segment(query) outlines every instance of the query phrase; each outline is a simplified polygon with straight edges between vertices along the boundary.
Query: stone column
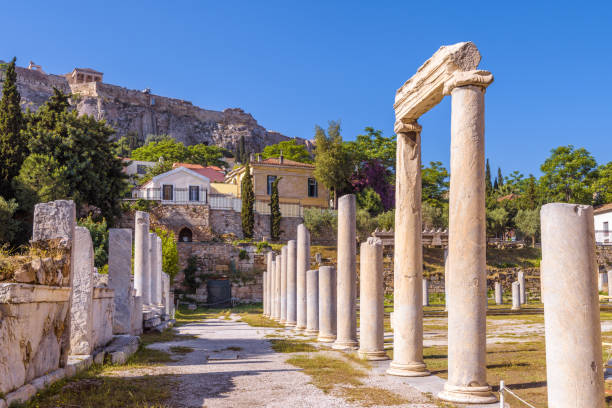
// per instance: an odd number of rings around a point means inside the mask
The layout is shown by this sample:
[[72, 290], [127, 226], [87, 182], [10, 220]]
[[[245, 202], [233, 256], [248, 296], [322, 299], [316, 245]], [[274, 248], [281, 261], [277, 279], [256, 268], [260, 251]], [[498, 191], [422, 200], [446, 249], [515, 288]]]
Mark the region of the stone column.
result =
[[163, 273], [162, 278], [163, 278], [165, 294], [164, 296], [165, 298], [165, 304], [164, 302], [165, 310], [165, 314], [170, 318], [171, 318], [173, 302], [172, 302], [170, 290], [171, 288], [170, 276], [167, 273]]
[[296, 274], [296, 300], [297, 304], [296, 317], [296, 326], [295, 331], [300, 332], [306, 329], [307, 308], [306, 291], [306, 272], [310, 266], [310, 234], [304, 224], [299, 224], [297, 230], [297, 251]]
[[279, 323], [284, 324], [286, 323], [287, 313], [287, 267], [288, 249], [286, 245], [281, 248], [281, 271], [280, 269], [281, 277], [280, 302], [280, 319]]
[[487, 71], [457, 71], [444, 88], [444, 94], [452, 94], [450, 188], [449, 213], [449, 254], [450, 258], [448, 328], [448, 379], [439, 397], [443, 400], [460, 403], [491, 403], [497, 400], [487, 382], [486, 373], [486, 315], [487, 299], [486, 246], [484, 130], [484, 91], [494, 78]]
[[270, 288], [270, 283], [272, 280], [274, 274], [273, 265], [273, 252], [269, 251], [266, 255], [267, 263], [267, 276], [264, 282], [264, 314], [267, 318], [271, 316], [271, 306], [270, 308], [272, 298], [272, 294]]
[[428, 284], [428, 280], [424, 278], [423, 277], [422, 284], [423, 301], [422, 305], [425, 306], [429, 306], [429, 297]]
[[355, 195], [350, 194], [339, 197], [338, 204], [337, 274], [337, 337], [331, 348], [336, 349], [356, 349], [358, 344], [356, 333], [356, 217], [356, 204]]
[[157, 271], [156, 275], [157, 283], [157, 292], [156, 297], [158, 301], [158, 305], [163, 306], [162, 293], [162, 285], [163, 263], [163, 256], [162, 239], [157, 234], [156, 237], [157, 253], [156, 251], [157, 259]]
[[448, 265], [449, 262], [448, 257], [448, 248], [444, 248], [444, 270], [445, 272], [444, 277], [445, 299], [445, 311], [448, 311], [448, 277], [449, 270]]
[[287, 307], [286, 326], [296, 326], [297, 310], [296, 311], [297, 303], [296, 292], [297, 288], [296, 275], [297, 249], [295, 240], [289, 240], [287, 247]]
[[383, 305], [384, 301], [383, 292], [383, 253], [382, 240], [374, 237], [369, 237], [366, 242], [361, 244], [360, 259], [360, 319], [359, 356], [367, 360], [385, 360], [389, 358], [384, 351], [384, 309]]
[[[607, 271], [608, 281], [608, 296], [611, 297], [612, 297], [612, 270], [608, 270], [610, 271]], [[607, 300], [610, 302], [612, 302], [612, 298]]]
[[423, 329], [422, 254], [421, 193], [421, 150], [420, 137], [421, 127], [416, 122], [408, 123], [399, 122], [395, 124], [397, 133], [395, 239], [394, 270], [394, 286], [393, 335], [394, 348], [393, 359], [386, 373], [401, 376], [426, 376], [430, 374], [423, 361]]
[[113, 318], [113, 334], [130, 334], [131, 330], [132, 298], [131, 266], [132, 254], [132, 229], [123, 229], [111, 228], [109, 230], [108, 247], [108, 284], [109, 288], [114, 290], [114, 300], [115, 310]]
[[90, 355], [94, 349], [93, 332], [93, 301], [94, 257], [93, 246], [90, 232], [86, 227], [76, 226], [75, 231], [73, 249], [75, 253], [71, 291], [71, 307], [70, 312], [71, 316], [70, 323], [70, 355]]
[[281, 273], [282, 255], [278, 253], [275, 258], [275, 298], [274, 313], [273, 318], [276, 322], [280, 321], [281, 305]]
[[319, 269], [319, 304], [318, 308], [319, 316], [319, 332], [317, 340], [320, 342], [333, 342], [336, 338], [336, 269], [332, 266], [321, 266]]
[[512, 310], [518, 310], [521, 308], [520, 297], [520, 281], [516, 281], [512, 283]]
[[525, 279], [524, 272], [519, 270], [518, 275], [518, 281], [520, 285], [520, 293], [519, 291], [521, 305], [526, 303], [526, 294]]
[[157, 235], [154, 233], [149, 233], [150, 245], [150, 289], [151, 305], [158, 307], [159, 303], [159, 299], [157, 298], [158, 290], [158, 271], [159, 273], [158, 263], [159, 255], [158, 257], [157, 239]]
[[136, 210], [135, 219], [135, 236], [134, 259], [134, 285], [137, 292], [137, 296], [141, 297], [143, 306], [147, 306], [151, 303], [150, 286], [150, 270], [149, 227], [149, 213]]
[[304, 333], [308, 335], [317, 335], [319, 330], [319, 322], [318, 318], [319, 316], [318, 308], [319, 304], [318, 293], [318, 270], [307, 270], [307, 287], [307, 326]]
[[592, 206], [554, 203], [545, 205], [541, 209], [542, 260], [541, 264], [542, 294], [544, 309], [548, 398], [548, 406], [558, 408], [604, 408], [604, 390], [600, 316], [596, 277], [597, 269], [595, 254], [594, 223]]
[[266, 317], [267, 307], [266, 305], [267, 303], [266, 287], [267, 283], [267, 276], [268, 272], [264, 271], [262, 275], [262, 315]]
[[601, 292], [603, 291], [604, 285], [604, 274], [602, 273], [598, 273], [598, 291]]
[[495, 299], [496, 305], [500, 305], [503, 304], [503, 294], [502, 287], [500, 282], [495, 282]]

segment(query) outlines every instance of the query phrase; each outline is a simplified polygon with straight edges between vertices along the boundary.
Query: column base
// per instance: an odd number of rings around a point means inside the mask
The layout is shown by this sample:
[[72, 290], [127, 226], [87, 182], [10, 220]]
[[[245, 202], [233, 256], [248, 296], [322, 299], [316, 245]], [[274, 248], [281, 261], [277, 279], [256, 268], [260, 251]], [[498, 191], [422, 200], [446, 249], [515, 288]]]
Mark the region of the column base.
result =
[[511, 310], [519, 310], [522, 308], [518, 307], [512, 307]]
[[481, 404], [494, 403], [498, 401], [498, 399], [491, 391], [491, 387], [487, 385], [486, 386], [470, 387], [455, 386], [445, 383], [443, 391], [438, 394], [438, 398], [449, 402], [462, 403]]
[[301, 326], [295, 325], [297, 326], [293, 328], [293, 331], [296, 333], [303, 333], [306, 329], [306, 327], [305, 326]]
[[281, 319], [278, 320], [278, 323], [283, 324], [283, 325], [287, 323], [286, 320], [281, 318]]
[[386, 360], [390, 359], [389, 358], [385, 351], [363, 351], [359, 350], [358, 355], [363, 359], [373, 361]]
[[320, 332], [316, 329], [307, 329], [303, 331], [303, 334], [311, 336], [315, 336], [319, 334], [317, 333]]
[[318, 342], [330, 343], [335, 341], [336, 340], [336, 336], [334, 335], [324, 336], [326, 335], [319, 335], [317, 339]]
[[286, 322], [285, 325], [287, 327], [294, 327], [296, 326], [296, 322]]
[[332, 344], [332, 349], [341, 350], [354, 350], [358, 348], [358, 342], [354, 340], [337, 340]]
[[387, 370], [386, 373], [390, 375], [406, 377], [422, 377], [432, 375], [427, 369], [426, 365], [423, 363], [416, 362], [408, 364], [400, 364], [396, 362], [391, 362], [390, 366]]

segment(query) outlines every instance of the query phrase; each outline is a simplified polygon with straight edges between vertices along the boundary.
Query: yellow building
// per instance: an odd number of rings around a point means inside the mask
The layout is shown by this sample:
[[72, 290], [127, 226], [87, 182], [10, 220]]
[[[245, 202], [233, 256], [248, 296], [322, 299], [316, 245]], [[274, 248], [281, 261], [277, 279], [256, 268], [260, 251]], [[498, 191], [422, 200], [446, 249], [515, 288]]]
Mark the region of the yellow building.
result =
[[[250, 165], [256, 202], [256, 211], [265, 213], [269, 206], [272, 182], [277, 178], [281, 178], [278, 184], [280, 206], [288, 209], [290, 205], [298, 207], [312, 207], [329, 208], [330, 195], [328, 190], [317, 182], [313, 174], [315, 165], [286, 159], [282, 156], [275, 158], [262, 159], [259, 154], [256, 160], [251, 161]], [[241, 181], [246, 167], [242, 166], [227, 173], [225, 182], [236, 186], [236, 190], [239, 197]], [[281, 208], [282, 213], [286, 212]]]

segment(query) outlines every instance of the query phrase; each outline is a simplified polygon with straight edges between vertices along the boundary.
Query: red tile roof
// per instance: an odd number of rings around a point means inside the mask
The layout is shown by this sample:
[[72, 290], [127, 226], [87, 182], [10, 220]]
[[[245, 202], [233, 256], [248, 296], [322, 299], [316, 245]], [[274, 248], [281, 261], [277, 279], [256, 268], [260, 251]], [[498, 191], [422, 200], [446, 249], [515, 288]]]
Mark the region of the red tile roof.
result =
[[225, 176], [218, 166], [209, 166], [205, 167], [198, 164], [182, 163], [173, 163], [173, 168], [184, 167], [189, 169], [210, 179], [211, 182], [224, 182]]
[[598, 214], [605, 213], [611, 211], [612, 211], [612, 203], [607, 203], [609, 204], [604, 204], [595, 208], [594, 210], [594, 214]]

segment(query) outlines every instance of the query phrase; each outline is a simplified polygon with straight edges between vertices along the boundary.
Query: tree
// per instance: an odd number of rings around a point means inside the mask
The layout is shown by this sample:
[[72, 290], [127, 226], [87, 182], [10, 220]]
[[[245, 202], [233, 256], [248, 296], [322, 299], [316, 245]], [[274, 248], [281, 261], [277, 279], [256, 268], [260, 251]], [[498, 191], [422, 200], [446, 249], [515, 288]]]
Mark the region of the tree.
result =
[[24, 119], [21, 111], [20, 104], [21, 97], [17, 89], [16, 81], [17, 77], [15, 69], [16, 58], [13, 58], [11, 62], [6, 66], [6, 70], [4, 76], [4, 81], [0, 103], [0, 191], [8, 198], [12, 198], [14, 194], [11, 187], [11, 180], [16, 177], [23, 161], [27, 155], [27, 139], [21, 134], [24, 124]]
[[487, 196], [491, 194], [493, 187], [491, 179], [491, 171], [489, 161], [489, 159], [486, 160], [485, 178], [486, 194]]
[[357, 171], [351, 176], [351, 182], [354, 192], [359, 193], [370, 187], [380, 198], [383, 209], [387, 211], [395, 207], [395, 187], [389, 181], [392, 177], [389, 169], [383, 166], [377, 158], [361, 163]]
[[546, 201], [551, 202], [562, 202], [588, 204], [592, 202], [592, 198], [591, 186], [596, 179], [597, 173], [595, 170], [596, 165], [596, 161], [587, 150], [583, 148], [576, 149], [571, 145], [566, 146], [561, 146], [551, 150], [551, 156], [545, 160], [541, 167], [543, 174], [540, 179], [540, 183], [543, 189], [546, 193]]
[[498, 167], [498, 172], [496, 180], [497, 180], [498, 186], [499, 187], [503, 186], [504, 182], [504, 179], [502, 175], [501, 169], [502, 168]]
[[355, 164], [355, 158], [349, 148], [342, 143], [342, 137], [340, 133], [340, 122], [330, 121], [327, 133], [319, 126], [315, 126], [315, 141], [316, 147], [314, 175], [318, 182], [324, 185], [329, 191], [333, 192], [335, 206], [337, 209], [337, 202], [338, 198], [341, 193], [351, 191], [351, 187], [350, 180], [354, 170]]
[[14, 239], [19, 230], [20, 225], [19, 221], [14, 218], [15, 213], [19, 207], [15, 199], [11, 199], [7, 200], [0, 195], [0, 225], [3, 225], [0, 229], [0, 244], [9, 243]]
[[103, 268], [108, 262], [108, 228], [106, 220], [103, 217], [101, 221], [95, 221], [90, 214], [87, 218], [83, 218], [78, 221], [78, 225], [87, 228], [91, 234], [94, 251], [94, 265], [99, 269]]
[[181, 142], [179, 142], [171, 138], [167, 138], [159, 141], [151, 141], [139, 148], [132, 151], [131, 156], [133, 160], [154, 161], [159, 161], [161, 157], [165, 161], [170, 163], [179, 162], [184, 162], [188, 160], [190, 156], [189, 149]]
[[514, 220], [517, 227], [525, 236], [531, 237], [532, 241], [532, 247], [535, 247], [536, 236], [539, 232], [540, 228], [540, 208], [531, 209], [519, 210]]
[[222, 168], [226, 166], [226, 162], [221, 159], [224, 157], [224, 149], [217, 146], [210, 146], [203, 144], [197, 144], [188, 147], [189, 156], [187, 159], [187, 163], [199, 164], [203, 166], [217, 166]]
[[275, 241], [280, 240], [281, 230], [281, 219], [282, 215], [280, 209], [279, 197], [278, 184], [282, 177], [279, 177], [274, 180], [271, 187], [270, 208], [270, 225], [271, 239]]
[[125, 135], [118, 139], [116, 143], [117, 145], [116, 153], [119, 157], [123, 157], [125, 158], [130, 157], [132, 151], [142, 146], [143, 144], [139, 138], [137, 132], [130, 131]]
[[[78, 209], [83, 205], [95, 206], [101, 210], [102, 215], [111, 223], [114, 218], [120, 214], [120, 201], [127, 189], [126, 176], [123, 172], [123, 164], [115, 154], [115, 146], [110, 140], [115, 131], [103, 121], [97, 121], [90, 115], [78, 116], [77, 111], [68, 111], [68, 96], [54, 88], [54, 95], [36, 113], [32, 114], [23, 133], [28, 140], [30, 155], [25, 161], [17, 181], [22, 191], [31, 190], [41, 200], [52, 198], [74, 199]], [[37, 172], [41, 177], [34, 177], [29, 171]]]
[[372, 217], [370, 213], [364, 209], [359, 208], [356, 212], [355, 223], [356, 221], [356, 235], [360, 242], [367, 240], [367, 239], [376, 228], [377, 226], [376, 218]]
[[599, 204], [610, 203], [612, 202], [612, 161], [604, 165], [599, 166], [597, 169], [597, 178], [594, 182], [592, 186], [592, 193], [594, 197], [596, 197], [599, 202]]
[[13, 187], [21, 208], [27, 212], [31, 211], [36, 203], [52, 201], [66, 198], [71, 196], [71, 186], [68, 180], [69, 176], [69, 170], [67, 164], [62, 164], [53, 156], [35, 153], [28, 156], [21, 167], [19, 175], [13, 181]]
[[443, 202], [447, 202], [448, 198], [449, 180], [448, 182], [449, 175], [448, 171], [443, 166], [441, 162], [437, 161], [431, 161], [429, 167], [422, 167], [422, 200], [436, 207], [441, 207]]
[[383, 207], [381, 198], [379, 194], [370, 187], [369, 186], [356, 195], [356, 199], [358, 208], [365, 210], [372, 218], [383, 212], [384, 208]]
[[385, 230], [390, 230], [394, 228], [395, 218], [395, 209], [391, 209], [391, 210], [383, 212], [376, 217], [376, 221], [378, 226], [378, 228]]
[[381, 130], [376, 130], [371, 127], [365, 127], [366, 134], [357, 135], [356, 140], [346, 143], [348, 148], [355, 152], [358, 160], [363, 162], [376, 160], [382, 164], [387, 169], [391, 169], [395, 173], [396, 151], [396, 135], [387, 138], [383, 136]]
[[426, 201], [422, 203], [422, 209], [421, 213], [422, 217], [422, 224], [423, 228], [428, 229], [448, 228], [448, 219], [449, 215], [448, 208], [448, 203], [443, 203], [440, 205], [433, 205]]
[[244, 135], [241, 135], [239, 139], [237, 144], [235, 153], [234, 155], [236, 159], [239, 163], [243, 164], [249, 161], [250, 152], [247, 150]]
[[488, 210], [486, 215], [487, 223], [487, 229], [490, 234], [498, 237], [502, 235], [502, 238], [509, 220], [509, 214], [505, 209], [500, 207], [492, 210]]
[[304, 224], [313, 236], [313, 237], [322, 238], [330, 235], [332, 236], [336, 234], [337, 230], [337, 210], [313, 208], [304, 208]]
[[245, 167], [244, 175], [241, 181], [241, 194], [242, 202], [241, 215], [242, 229], [245, 238], [252, 238], [254, 233], [254, 209], [255, 197], [253, 189], [253, 182], [249, 164], [247, 160]]
[[300, 144], [294, 139], [286, 141], [282, 141], [276, 144], [266, 146], [261, 154], [263, 159], [280, 157], [281, 152], [284, 158], [295, 161], [305, 163], [313, 163], [312, 157], [305, 145]]
[[175, 234], [171, 231], [160, 228], [155, 228], [154, 232], [159, 236], [162, 242], [162, 270], [169, 275], [171, 283], [172, 283], [179, 269], [178, 258], [178, 252]]
[[536, 180], [534, 176], [530, 174], [529, 178], [526, 180], [524, 193], [521, 199], [521, 205], [522, 209], [528, 210], [532, 210], [539, 206], [541, 202], [539, 195], [538, 188]]

